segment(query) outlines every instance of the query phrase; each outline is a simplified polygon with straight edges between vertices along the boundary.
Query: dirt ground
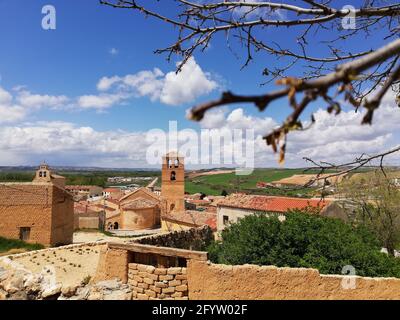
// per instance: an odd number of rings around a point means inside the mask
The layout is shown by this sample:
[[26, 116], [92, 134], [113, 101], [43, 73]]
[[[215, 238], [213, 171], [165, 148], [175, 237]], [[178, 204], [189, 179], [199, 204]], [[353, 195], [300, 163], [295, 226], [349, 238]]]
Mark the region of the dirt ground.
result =
[[79, 247], [61, 248], [54, 250], [44, 250], [32, 251], [31, 254], [21, 257], [16, 256], [12, 258], [12, 261], [22, 265], [27, 269], [35, 273], [40, 273], [45, 268], [49, 268], [54, 269], [56, 276], [56, 281], [62, 283], [63, 287], [80, 284], [79, 283], [89, 276], [93, 276], [96, 270], [100, 254], [101, 244], [98, 245], [84, 246]]
[[197, 172], [193, 172], [188, 174], [188, 178], [194, 178], [199, 176], [210, 175], [214, 175], [223, 174], [232, 173], [236, 171], [234, 170], [215, 170], [213, 171]]
[[[56, 281], [62, 283], [63, 287], [77, 285], [82, 281], [95, 274], [99, 260], [101, 247], [105, 245], [103, 241], [124, 242], [135, 239], [131, 237], [120, 237], [108, 236], [103, 233], [94, 231], [92, 232], [79, 231], [74, 233], [73, 244], [82, 244], [82, 246], [69, 246], [56, 248], [45, 250], [32, 251], [28, 254], [24, 256], [12, 255], [12, 261], [20, 264], [27, 269], [35, 273], [39, 273], [48, 268], [54, 268], [56, 276]], [[17, 254], [24, 251], [14, 249], [7, 254]], [[151, 234], [163, 232], [159, 229], [157, 229], [147, 233]], [[6, 267], [3, 262], [0, 261], [0, 266]], [[124, 235], [133, 235], [131, 234], [121, 234]]]

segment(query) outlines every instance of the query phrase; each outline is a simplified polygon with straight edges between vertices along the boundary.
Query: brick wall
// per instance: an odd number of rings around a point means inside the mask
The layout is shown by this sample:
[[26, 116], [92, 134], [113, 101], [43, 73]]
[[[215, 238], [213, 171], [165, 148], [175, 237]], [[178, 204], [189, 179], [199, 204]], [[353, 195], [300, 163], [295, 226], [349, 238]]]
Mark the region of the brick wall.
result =
[[159, 268], [148, 265], [133, 263], [129, 263], [128, 268], [128, 283], [133, 287], [133, 299], [146, 300], [160, 299], [163, 300], [188, 300], [187, 268], [183, 267]]
[[57, 187], [53, 187], [52, 206], [52, 224], [51, 241], [51, 245], [63, 245], [72, 243], [73, 239], [73, 224], [74, 214], [73, 197], [63, 190]]
[[46, 245], [67, 244], [72, 242], [73, 224], [73, 206], [72, 197], [62, 190], [52, 184], [42, 183], [27, 183], [13, 184], [10, 183], [6, 184], [0, 184], [0, 236], [13, 239], [18, 239], [20, 235], [20, 227], [26, 227], [30, 228], [30, 236], [28, 242], [33, 243], [40, 243]]

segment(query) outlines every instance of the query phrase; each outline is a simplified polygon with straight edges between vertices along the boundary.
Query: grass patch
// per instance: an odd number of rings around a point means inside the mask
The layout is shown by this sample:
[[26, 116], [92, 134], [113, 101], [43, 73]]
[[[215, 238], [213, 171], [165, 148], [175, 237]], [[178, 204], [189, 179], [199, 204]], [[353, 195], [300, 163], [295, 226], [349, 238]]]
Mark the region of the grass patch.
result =
[[44, 246], [40, 244], [31, 244], [20, 240], [10, 239], [0, 237], [0, 253], [5, 252], [7, 252], [14, 249], [24, 249], [27, 251], [37, 250], [45, 248], [44, 247]]

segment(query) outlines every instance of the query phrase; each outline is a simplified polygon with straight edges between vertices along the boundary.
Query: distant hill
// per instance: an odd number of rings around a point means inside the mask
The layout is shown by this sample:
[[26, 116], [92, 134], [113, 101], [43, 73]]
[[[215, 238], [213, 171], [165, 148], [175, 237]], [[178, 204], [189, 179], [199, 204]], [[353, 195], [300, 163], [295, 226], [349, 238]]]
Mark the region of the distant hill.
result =
[[[66, 166], [51, 166], [52, 171], [67, 172], [77, 172], [75, 171], [84, 172], [107, 172], [111, 171], [120, 172], [127, 172], [150, 171], [161, 171], [153, 168], [114, 168], [92, 167], [88, 167]], [[38, 166], [0, 166], [0, 172], [29, 172], [36, 171]]]

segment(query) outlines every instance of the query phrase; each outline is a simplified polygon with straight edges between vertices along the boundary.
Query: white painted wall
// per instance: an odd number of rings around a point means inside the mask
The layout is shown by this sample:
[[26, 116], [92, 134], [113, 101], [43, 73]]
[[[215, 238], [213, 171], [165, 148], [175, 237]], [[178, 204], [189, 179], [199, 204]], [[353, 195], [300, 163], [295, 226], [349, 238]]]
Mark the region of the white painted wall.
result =
[[[235, 223], [240, 219], [246, 216], [251, 215], [257, 212], [258, 211], [244, 209], [240, 208], [235, 208], [219, 206], [217, 210], [217, 231], [222, 231], [226, 226], [223, 222], [223, 217], [226, 216], [228, 217], [229, 224]], [[285, 220], [285, 216], [283, 214], [277, 213], [280, 221], [284, 221]]]

